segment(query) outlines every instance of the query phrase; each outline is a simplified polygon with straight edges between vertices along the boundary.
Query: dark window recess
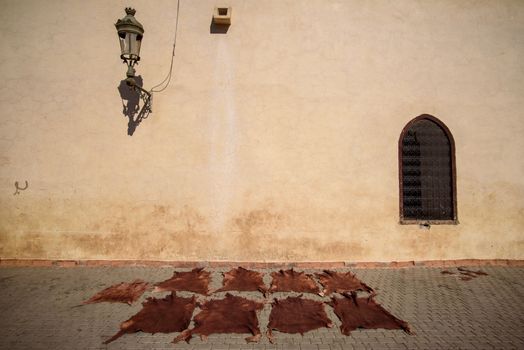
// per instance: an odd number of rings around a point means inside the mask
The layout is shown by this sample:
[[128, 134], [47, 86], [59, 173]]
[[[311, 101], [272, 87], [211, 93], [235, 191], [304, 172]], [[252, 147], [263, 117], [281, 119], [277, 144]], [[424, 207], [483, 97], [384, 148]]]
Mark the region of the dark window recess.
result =
[[427, 119], [420, 119], [412, 124], [404, 133], [402, 140], [401, 172], [402, 178], [402, 215], [404, 220], [455, 220], [454, 209], [452, 159], [452, 148], [446, 132], [434, 121]]

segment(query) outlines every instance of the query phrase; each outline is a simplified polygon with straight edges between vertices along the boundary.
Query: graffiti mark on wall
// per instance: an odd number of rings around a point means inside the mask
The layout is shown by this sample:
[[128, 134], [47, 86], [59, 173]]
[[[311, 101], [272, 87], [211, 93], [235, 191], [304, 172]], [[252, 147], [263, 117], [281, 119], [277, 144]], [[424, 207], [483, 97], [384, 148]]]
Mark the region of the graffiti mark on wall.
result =
[[17, 181], [15, 182], [15, 186], [16, 190], [14, 194], [12, 195], [19, 195], [21, 190], [22, 191], [23, 191], [27, 189], [28, 187], [28, 182], [26, 179], [25, 183], [25, 187], [19, 187], [19, 182]]

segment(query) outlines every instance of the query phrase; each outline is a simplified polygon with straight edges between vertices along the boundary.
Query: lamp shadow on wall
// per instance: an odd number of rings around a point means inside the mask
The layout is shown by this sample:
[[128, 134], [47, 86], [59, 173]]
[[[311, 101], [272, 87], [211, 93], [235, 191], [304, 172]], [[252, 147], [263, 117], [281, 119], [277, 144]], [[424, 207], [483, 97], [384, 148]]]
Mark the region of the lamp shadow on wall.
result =
[[[149, 113], [146, 108], [141, 108], [140, 103], [141, 99], [140, 96], [140, 92], [132, 88], [127, 85], [125, 80], [122, 80], [118, 88], [122, 101], [123, 108], [122, 112], [124, 116], [128, 118], [128, 127], [127, 132], [129, 136], [133, 135], [136, 129], [143, 119], [145, 119], [148, 117]], [[141, 87], [143, 86], [143, 80], [140, 75], [135, 77], [136, 84]]]

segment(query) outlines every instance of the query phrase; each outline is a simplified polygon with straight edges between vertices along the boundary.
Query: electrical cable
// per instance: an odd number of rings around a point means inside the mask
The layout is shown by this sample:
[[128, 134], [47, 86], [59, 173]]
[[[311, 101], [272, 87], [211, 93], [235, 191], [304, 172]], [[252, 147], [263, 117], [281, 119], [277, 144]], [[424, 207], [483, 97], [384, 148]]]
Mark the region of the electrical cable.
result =
[[[172, 52], [170, 67], [169, 72], [165, 79], [163, 81], [152, 88], [150, 90], [151, 93], [155, 92], [161, 92], [165, 90], [169, 85], [172, 75], [173, 66], [175, 54], [176, 45], [178, 28], [179, 16], [180, 0], [177, 0], [177, 12], [176, 17], [175, 34]], [[162, 88], [158, 90], [153, 90], [156, 88], [164, 84], [165, 83], [167, 84]]]

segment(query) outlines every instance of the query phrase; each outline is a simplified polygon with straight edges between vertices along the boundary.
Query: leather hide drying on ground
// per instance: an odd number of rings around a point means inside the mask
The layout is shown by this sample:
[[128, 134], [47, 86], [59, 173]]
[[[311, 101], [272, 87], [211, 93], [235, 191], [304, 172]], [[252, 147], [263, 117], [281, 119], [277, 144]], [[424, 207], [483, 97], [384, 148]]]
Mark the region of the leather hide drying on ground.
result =
[[181, 332], [189, 326], [193, 312], [196, 306], [196, 297], [188, 298], [177, 297], [174, 292], [162, 299], [148, 298], [143, 304], [143, 308], [135, 315], [128, 320], [122, 323], [120, 327], [120, 331], [103, 343], [107, 344], [127, 333], [132, 333], [140, 331], [151, 333], [162, 333]]
[[401, 329], [408, 333], [412, 333], [407, 323], [395, 317], [374, 301], [373, 297], [361, 298], [356, 298], [356, 291], [349, 295], [345, 294], [342, 298], [333, 298], [328, 304], [332, 306], [337, 317], [342, 321], [341, 332], [345, 335], [349, 335], [350, 332], [358, 328], [371, 329]]
[[188, 272], [175, 272], [172, 278], [156, 284], [155, 287], [154, 292], [169, 291], [188, 291], [204, 295], [208, 295], [209, 291], [209, 285], [211, 278], [210, 272], [206, 271], [202, 268], [196, 268]]
[[103, 302], [117, 302], [126, 303], [130, 305], [134, 302], [139, 299], [148, 287], [148, 283], [141, 280], [136, 280], [130, 283], [123, 282], [119, 284], [111, 286], [99, 292], [93, 296], [89, 299], [83, 302], [82, 304], [89, 304]]
[[257, 312], [263, 309], [264, 303], [232, 295], [227, 293], [224, 299], [218, 299], [210, 300], [199, 306], [202, 310], [193, 319], [195, 325], [193, 329], [187, 329], [174, 339], [174, 343], [184, 340], [188, 343], [193, 334], [200, 334], [202, 338], [206, 338], [208, 335], [216, 333], [251, 333], [253, 336], [246, 338], [246, 341], [258, 341], [261, 336], [257, 314]]
[[265, 285], [263, 281], [263, 274], [259, 272], [249, 270], [239, 267], [228, 272], [224, 273], [223, 283], [223, 287], [214, 292], [231, 291], [258, 291], [265, 295], [267, 291], [267, 287]]
[[344, 272], [337, 272], [325, 270], [323, 273], [316, 273], [316, 275], [324, 289], [322, 293], [325, 295], [329, 295], [334, 292], [342, 294], [356, 291], [373, 292], [373, 289], [357, 279], [355, 275], [350, 272], [342, 273]]
[[289, 297], [285, 299], [275, 299], [272, 304], [272, 309], [269, 318], [268, 329], [267, 334], [269, 339], [273, 344], [273, 340], [272, 330], [288, 333], [298, 333], [302, 334], [308, 331], [323, 327], [332, 327], [332, 323], [326, 313], [322, 302], [307, 299], [300, 297]]
[[311, 275], [289, 269], [289, 270], [274, 272], [271, 273], [272, 279], [271, 283], [270, 292], [288, 292], [311, 293], [316, 294], [320, 293], [320, 289], [316, 284]]

